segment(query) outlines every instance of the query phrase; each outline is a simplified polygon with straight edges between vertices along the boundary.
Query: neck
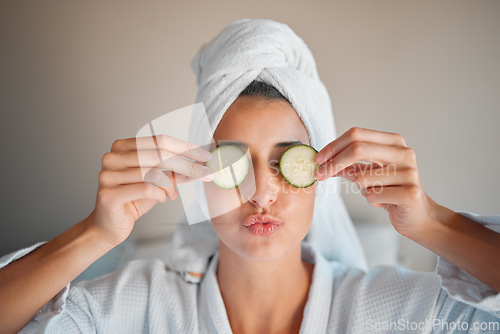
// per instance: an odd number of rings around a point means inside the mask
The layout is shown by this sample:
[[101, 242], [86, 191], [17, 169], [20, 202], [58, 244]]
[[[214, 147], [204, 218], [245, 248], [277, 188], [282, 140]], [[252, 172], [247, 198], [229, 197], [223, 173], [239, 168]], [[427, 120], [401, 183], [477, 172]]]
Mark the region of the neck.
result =
[[234, 333], [290, 333], [299, 331], [305, 304], [306, 304], [314, 266], [310, 263], [302, 261], [300, 244], [279, 259], [272, 261], [256, 261], [243, 258], [228, 248], [221, 241], [219, 251], [219, 264], [217, 272], [218, 281], [231, 326]]

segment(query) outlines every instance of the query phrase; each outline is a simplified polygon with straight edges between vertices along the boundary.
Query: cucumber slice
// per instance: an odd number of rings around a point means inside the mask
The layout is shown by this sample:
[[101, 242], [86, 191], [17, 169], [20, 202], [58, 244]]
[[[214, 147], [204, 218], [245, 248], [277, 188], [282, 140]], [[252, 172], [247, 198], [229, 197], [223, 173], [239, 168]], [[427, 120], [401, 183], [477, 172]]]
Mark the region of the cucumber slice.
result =
[[319, 165], [313, 160], [318, 151], [309, 145], [301, 144], [289, 148], [282, 154], [279, 165], [281, 173], [288, 183], [298, 188], [305, 188], [313, 185], [316, 181], [314, 174]]
[[249, 162], [245, 152], [238, 147], [233, 145], [225, 145], [215, 148], [212, 152], [212, 159], [206, 162], [205, 165], [212, 170], [215, 174], [212, 182], [220, 188], [229, 190], [238, 187], [245, 179], [249, 170]]

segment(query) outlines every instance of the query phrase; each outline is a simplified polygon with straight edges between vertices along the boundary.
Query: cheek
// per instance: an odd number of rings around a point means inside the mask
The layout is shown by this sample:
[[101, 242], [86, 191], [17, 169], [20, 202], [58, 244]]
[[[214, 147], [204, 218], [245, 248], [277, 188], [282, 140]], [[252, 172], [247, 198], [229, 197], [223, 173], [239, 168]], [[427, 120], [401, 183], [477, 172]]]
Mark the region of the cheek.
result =
[[292, 201], [296, 202], [297, 201], [305, 201], [309, 202], [314, 201], [317, 186], [317, 182], [311, 186], [306, 188], [297, 188], [291, 185], [285, 180], [282, 184], [281, 191], [283, 196], [287, 197]]
[[236, 189], [228, 190], [221, 189], [212, 183], [205, 183], [204, 185], [207, 204], [209, 213], [211, 218], [219, 216], [228, 212], [240, 206], [240, 202], [237, 191]]
[[287, 216], [291, 219], [302, 222], [302, 224], [306, 224], [309, 226], [312, 219], [313, 214], [314, 210], [314, 203], [316, 194], [317, 182], [314, 185], [307, 188], [296, 188], [288, 184], [283, 186], [281, 196], [282, 200], [286, 203], [287, 209]]
[[209, 213], [211, 218], [226, 214], [240, 207], [250, 199], [255, 192], [255, 183], [251, 178], [247, 178], [239, 187], [230, 190], [220, 188], [212, 182], [204, 183], [204, 189]]

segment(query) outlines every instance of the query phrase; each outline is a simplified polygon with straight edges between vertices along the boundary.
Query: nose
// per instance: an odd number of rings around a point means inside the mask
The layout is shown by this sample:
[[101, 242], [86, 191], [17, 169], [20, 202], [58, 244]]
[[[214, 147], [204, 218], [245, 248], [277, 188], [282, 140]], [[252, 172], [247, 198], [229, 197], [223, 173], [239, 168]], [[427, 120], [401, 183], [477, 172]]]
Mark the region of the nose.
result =
[[256, 207], [264, 209], [272, 205], [276, 201], [278, 196], [279, 186], [277, 183], [277, 176], [267, 161], [257, 164], [256, 164], [254, 160], [255, 193], [253, 195], [248, 201]]

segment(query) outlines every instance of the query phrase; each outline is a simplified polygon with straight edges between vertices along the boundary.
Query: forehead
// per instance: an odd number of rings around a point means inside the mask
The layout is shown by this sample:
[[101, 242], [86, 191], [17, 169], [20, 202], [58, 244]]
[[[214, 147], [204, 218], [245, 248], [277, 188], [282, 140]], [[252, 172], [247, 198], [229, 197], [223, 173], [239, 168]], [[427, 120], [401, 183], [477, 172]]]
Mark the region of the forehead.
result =
[[294, 109], [287, 101], [281, 100], [269, 100], [252, 97], [239, 97], [227, 110], [217, 128], [214, 134], [214, 140], [238, 140], [247, 143], [249, 146], [254, 145], [263, 145], [292, 140], [298, 140], [306, 144], [310, 144], [307, 131], [300, 118]]

